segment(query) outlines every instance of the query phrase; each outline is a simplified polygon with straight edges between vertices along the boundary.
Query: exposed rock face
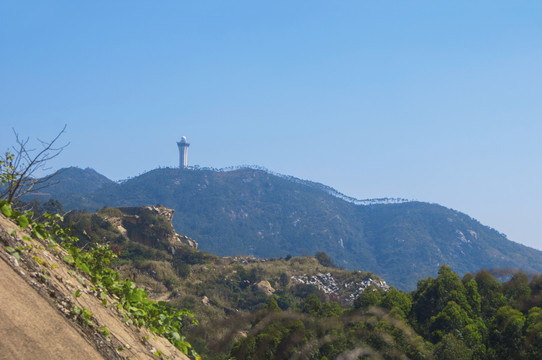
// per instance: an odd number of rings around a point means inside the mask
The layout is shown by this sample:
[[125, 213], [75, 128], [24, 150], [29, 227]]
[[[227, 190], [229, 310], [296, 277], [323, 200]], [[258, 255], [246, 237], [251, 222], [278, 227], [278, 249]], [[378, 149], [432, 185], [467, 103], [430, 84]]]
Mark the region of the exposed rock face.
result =
[[341, 283], [330, 273], [319, 273], [313, 276], [304, 275], [302, 276], [292, 276], [292, 280], [299, 283], [313, 285], [323, 292], [328, 295], [334, 295], [342, 298], [347, 302], [353, 302], [356, 297], [368, 287], [371, 285], [384, 289], [385, 291], [389, 290], [389, 286], [382, 280], [374, 279], [370, 277], [368, 278], [352, 280]]
[[178, 245], [187, 245], [194, 248], [198, 248], [198, 243], [189, 237], [175, 233], [172, 223], [174, 212], [173, 210], [160, 205], [155, 206], [133, 207], [122, 207], [118, 209], [124, 214], [120, 220], [121, 226], [113, 217], [108, 220], [115, 224], [121, 233], [124, 231], [131, 240], [136, 241], [149, 246], [156, 246], [157, 243], [167, 243], [169, 251], [174, 254]]
[[263, 280], [255, 284], [254, 287], [255, 289], [263, 292], [268, 296], [272, 295], [275, 291], [275, 290], [267, 280]]
[[193, 248], [198, 248], [198, 243], [194, 240], [184, 235], [178, 234], [174, 234], [176, 235], [176, 239], [174, 239], [174, 242], [179, 242], [179, 243], [187, 245]]

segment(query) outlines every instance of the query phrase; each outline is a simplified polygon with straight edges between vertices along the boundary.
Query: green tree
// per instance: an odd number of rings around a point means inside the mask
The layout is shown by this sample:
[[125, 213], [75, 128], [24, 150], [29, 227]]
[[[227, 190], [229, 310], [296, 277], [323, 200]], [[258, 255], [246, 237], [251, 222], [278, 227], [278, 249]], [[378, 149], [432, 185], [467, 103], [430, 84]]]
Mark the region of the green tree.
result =
[[442, 311], [437, 315], [431, 318], [430, 325], [431, 336], [434, 342], [440, 341], [444, 334], [451, 333], [462, 335], [464, 327], [472, 322], [465, 311], [456, 303], [453, 301], [449, 301]]
[[343, 313], [343, 309], [340, 306], [336, 301], [330, 301], [332, 302], [327, 302], [323, 303], [320, 315], [324, 317], [335, 317], [339, 316]]
[[529, 286], [529, 280], [527, 275], [524, 272], [520, 271], [515, 273], [510, 280], [503, 284], [503, 293], [509, 300], [512, 305], [517, 308], [522, 308], [524, 303], [528, 301], [531, 294], [531, 289]]
[[488, 331], [486, 326], [482, 319], [478, 318], [473, 322], [465, 326], [465, 327], [462, 331], [463, 340], [468, 347], [473, 350], [473, 359], [485, 359], [487, 350], [486, 343]]
[[384, 290], [380, 288], [373, 285], [369, 285], [354, 301], [354, 308], [366, 308], [372, 306], [381, 306], [383, 298], [384, 298], [385, 294]]
[[279, 284], [283, 287], [287, 286], [289, 284], [290, 280], [289, 276], [285, 273], [281, 273], [279, 280]]
[[481, 312], [482, 318], [486, 321], [491, 321], [498, 309], [507, 304], [508, 301], [502, 293], [502, 284], [493, 277], [486, 269], [479, 271], [475, 276], [475, 280], [477, 284], [478, 291], [481, 297]]
[[471, 360], [473, 356], [473, 351], [467, 347], [465, 343], [451, 334], [448, 334], [443, 337], [441, 341], [436, 345], [434, 353], [436, 358], [440, 360]]
[[417, 290], [413, 292], [412, 311], [415, 328], [426, 337], [430, 337], [429, 325], [432, 318], [436, 316], [452, 301], [456, 304], [466, 313], [469, 318], [476, 317], [476, 315], [469, 303], [467, 290], [457, 274], [453, 272], [448, 266], [443, 265], [439, 270], [437, 279], [430, 278], [419, 281]]
[[494, 348], [501, 359], [522, 359], [523, 357], [522, 346], [524, 338], [523, 331], [526, 319], [521, 312], [509, 306], [503, 306], [496, 313], [492, 330], [491, 337], [492, 347]]
[[319, 298], [316, 294], [311, 294], [306, 298], [302, 304], [302, 311], [305, 313], [313, 315], [317, 315], [321, 314], [322, 308], [322, 303]]
[[481, 316], [481, 296], [478, 291], [478, 286], [473, 277], [472, 279], [468, 281], [463, 283], [466, 290], [467, 301], [470, 306], [472, 310], [471, 317], [477, 317]]
[[405, 320], [411, 310], [412, 306], [412, 302], [410, 296], [403, 292], [398, 290], [394, 287], [391, 287], [387, 292], [382, 293], [381, 305], [382, 307], [390, 310]]
[[278, 304], [276, 298], [273, 296], [272, 295], [269, 299], [269, 300], [266, 307], [269, 311], [276, 312], [280, 312], [281, 310], [281, 309]]
[[525, 351], [525, 355], [526, 359], [530, 359], [534, 360], [540, 358], [542, 354], [542, 308], [534, 307], [529, 310], [526, 321], [526, 330], [525, 332], [526, 336], [524, 345]]
[[331, 267], [336, 267], [336, 265], [328, 254], [324, 252], [317, 252], [315, 255], [315, 257], [322, 266]]
[[540, 274], [533, 276], [533, 277], [530, 283], [529, 282], [529, 286], [531, 289], [531, 295], [538, 295], [542, 294], [542, 274]]

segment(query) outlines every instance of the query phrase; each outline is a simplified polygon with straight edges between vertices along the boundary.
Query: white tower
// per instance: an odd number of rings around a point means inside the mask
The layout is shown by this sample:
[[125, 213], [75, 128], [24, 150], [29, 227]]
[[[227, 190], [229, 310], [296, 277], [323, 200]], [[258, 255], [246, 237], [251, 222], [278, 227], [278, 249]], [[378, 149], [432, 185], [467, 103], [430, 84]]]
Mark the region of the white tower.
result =
[[179, 159], [179, 166], [182, 170], [187, 168], [187, 156], [188, 148], [190, 145], [187, 141], [185, 136], [183, 136], [180, 142], [177, 142], [177, 146], [178, 144], [180, 158]]

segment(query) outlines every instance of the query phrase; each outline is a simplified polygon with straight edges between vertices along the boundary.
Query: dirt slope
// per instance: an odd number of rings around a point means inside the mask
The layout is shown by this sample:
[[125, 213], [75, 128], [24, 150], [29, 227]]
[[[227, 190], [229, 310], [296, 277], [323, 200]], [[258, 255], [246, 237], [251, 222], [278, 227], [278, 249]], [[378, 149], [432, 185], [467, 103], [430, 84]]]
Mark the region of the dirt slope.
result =
[[[63, 316], [46, 301], [29, 285], [4, 261], [0, 260], [0, 321], [0, 358], [13, 359], [56, 359], [60, 357], [70, 359], [104, 359], [93, 346], [87, 342], [75, 328], [69, 324], [68, 320]], [[58, 340], [52, 342], [52, 337]]]
[[[159, 359], [189, 359], [166, 340], [144, 329], [124, 324], [116, 309], [106, 307], [89, 291], [88, 281], [83, 274], [61, 260], [65, 253], [60, 248], [58, 254], [37, 239], [25, 240], [30, 234], [22, 231], [11, 221], [0, 214], [0, 359]], [[78, 320], [70, 312], [74, 306], [87, 309], [92, 313], [92, 321], [96, 326], [89, 326]], [[13, 248], [28, 247], [21, 253], [19, 261], [6, 251], [7, 245]], [[77, 289], [82, 293], [79, 297], [73, 296]], [[9, 230], [16, 230], [16, 236], [9, 235]], [[109, 334], [105, 334], [99, 328], [108, 330]]]

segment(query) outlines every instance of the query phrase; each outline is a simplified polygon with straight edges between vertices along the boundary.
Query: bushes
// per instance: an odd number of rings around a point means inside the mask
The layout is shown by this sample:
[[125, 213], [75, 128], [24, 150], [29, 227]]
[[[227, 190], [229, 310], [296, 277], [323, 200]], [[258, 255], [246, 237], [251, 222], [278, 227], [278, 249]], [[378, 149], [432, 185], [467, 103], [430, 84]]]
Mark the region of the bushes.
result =
[[173, 257], [173, 261], [174, 267], [181, 263], [184, 263], [192, 265], [203, 264], [208, 263], [212, 260], [212, 256], [208, 255], [203, 252], [196, 249], [191, 248], [187, 246], [183, 246], [175, 248], [175, 253]]
[[333, 261], [330, 256], [326, 254], [328, 253], [322, 252], [317, 252], [315, 255], [315, 257], [322, 266], [331, 267], [336, 267], [335, 263]]
[[320, 303], [317, 297], [312, 296], [305, 302], [316, 306], [319, 310], [312, 314], [304, 313], [280, 312], [268, 310], [267, 315], [261, 316], [253, 321], [253, 326], [247, 337], [241, 338], [233, 347], [230, 355], [236, 359], [308, 359], [369, 358], [397, 359], [401, 358], [422, 359], [431, 358], [430, 351], [415, 333], [403, 322], [387, 316], [384, 312], [376, 310], [365, 315], [349, 313], [345, 314], [338, 313], [328, 316], [318, 313], [322, 309], [335, 307], [329, 303]]
[[137, 268], [144, 271], [157, 280], [161, 282], [170, 290], [179, 285], [180, 284], [177, 278], [177, 274], [175, 270], [172, 266], [170, 262], [166, 261], [158, 261], [146, 260], [144, 261], [138, 261], [134, 263]]
[[121, 218], [123, 215], [122, 211], [120, 209], [116, 208], [104, 207], [104, 208], [98, 211], [97, 213], [100, 215], [104, 216]]
[[166, 237], [171, 234], [175, 233], [174, 229], [170, 221], [161, 216], [160, 216], [151, 210], [144, 207], [139, 213], [139, 217], [141, 225], [144, 229], [152, 228], [154, 233], [160, 237]]
[[130, 241], [125, 244], [122, 248], [120, 256], [121, 259], [125, 259], [133, 261], [154, 260], [158, 261], [163, 260], [170, 258], [169, 254], [162, 250], [158, 250], [135, 242]]

